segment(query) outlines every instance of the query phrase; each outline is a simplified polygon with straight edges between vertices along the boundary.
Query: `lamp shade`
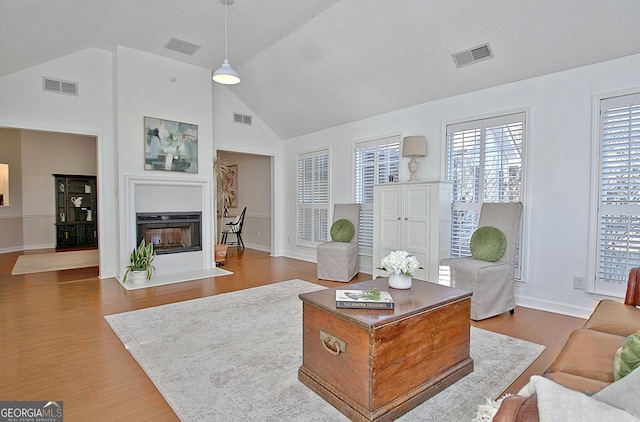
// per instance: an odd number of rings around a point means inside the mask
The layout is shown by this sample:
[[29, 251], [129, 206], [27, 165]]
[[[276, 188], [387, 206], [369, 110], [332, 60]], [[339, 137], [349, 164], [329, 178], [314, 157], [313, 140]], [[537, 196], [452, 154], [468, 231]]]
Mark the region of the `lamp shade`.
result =
[[240, 79], [239, 75], [230, 65], [226, 58], [221, 66], [213, 74], [212, 79], [216, 82], [226, 85], [234, 85], [239, 83]]
[[423, 136], [408, 136], [403, 138], [402, 155], [404, 157], [423, 157], [427, 155], [427, 147], [426, 138]]

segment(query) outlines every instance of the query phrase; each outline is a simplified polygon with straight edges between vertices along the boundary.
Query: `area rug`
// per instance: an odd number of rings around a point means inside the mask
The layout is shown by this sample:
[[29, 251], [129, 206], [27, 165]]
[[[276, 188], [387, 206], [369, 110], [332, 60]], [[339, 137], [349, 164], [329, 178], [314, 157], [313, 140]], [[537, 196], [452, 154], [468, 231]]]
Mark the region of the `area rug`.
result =
[[12, 271], [12, 275], [35, 273], [80, 268], [99, 266], [99, 254], [96, 248], [91, 250], [87, 250], [63, 252], [38, 254], [20, 255], [17, 260]]
[[[182, 421], [276, 421], [285, 420], [308, 421], [348, 421], [346, 417], [297, 380], [297, 371], [302, 362], [302, 304], [297, 295], [325, 288], [299, 279], [224, 294], [107, 316], [106, 320]], [[471, 353], [475, 366], [475, 371], [398, 419], [402, 421], [457, 421], [470, 420], [476, 415], [477, 405], [485, 402], [485, 397], [495, 398], [529, 366], [543, 350], [544, 346], [471, 327]]]
[[233, 272], [215, 267], [210, 269], [206, 269], [177, 273], [160, 275], [154, 274], [151, 279], [142, 284], [133, 284], [130, 280], [120, 284], [127, 290], [133, 290], [170, 284], [201, 279], [233, 274]]

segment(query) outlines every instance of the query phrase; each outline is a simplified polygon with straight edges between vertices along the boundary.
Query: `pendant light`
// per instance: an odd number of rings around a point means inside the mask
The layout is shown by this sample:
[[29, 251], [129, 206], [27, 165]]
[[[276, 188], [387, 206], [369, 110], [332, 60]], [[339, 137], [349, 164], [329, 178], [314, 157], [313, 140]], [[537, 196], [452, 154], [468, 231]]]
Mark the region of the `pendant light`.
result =
[[225, 85], [234, 85], [239, 83], [240, 79], [239, 75], [231, 66], [228, 61], [228, 52], [227, 45], [228, 41], [227, 30], [227, 6], [233, 4], [233, 0], [220, 0], [225, 6], [225, 58], [221, 67], [214, 71], [212, 78], [215, 82]]

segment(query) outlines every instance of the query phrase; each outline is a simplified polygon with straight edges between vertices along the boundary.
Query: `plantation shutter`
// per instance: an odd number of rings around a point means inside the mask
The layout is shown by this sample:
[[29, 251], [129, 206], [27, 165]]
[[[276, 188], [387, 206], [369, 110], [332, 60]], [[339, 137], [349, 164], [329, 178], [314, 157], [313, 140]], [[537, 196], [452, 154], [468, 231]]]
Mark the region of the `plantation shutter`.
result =
[[329, 200], [329, 153], [327, 149], [313, 152], [298, 154], [298, 195], [297, 218], [297, 244], [311, 246], [327, 241]]
[[598, 211], [598, 265], [595, 292], [623, 297], [625, 292], [628, 274], [631, 268], [640, 266], [640, 94], [635, 94], [601, 100], [600, 113], [601, 117], [600, 150], [600, 191]]
[[400, 136], [394, 136], [370, 141], [356, 143], [355, 148], [355, 202], [361, 204], [359, 235], [359, 242], [360, 254], [373, 256], [373, 202], [374, 198], [373, 187], [376, 184], [389, 182], [390, 177], [395, 177], [395, 181], [399, 176]]
[[451, 257], [457, 257], [470, 255], [469, 240], [476, 227], [479, 214], [481, 185], [480, 169], [482, 130], [481, 121], [477, 121], [447, 127], [448, 151], [447, 170], [448, 180], [453, 181], [452, 202]]
[[447, 126], [447, 179], [453, 182], [452, 202], [451, 257], [471, 256], [469, 245], [471, 235], [476, 231], [482, 202], [522, 202], [523, 154], [525, 113], [517, 113], [498, 117], [460, 123]]

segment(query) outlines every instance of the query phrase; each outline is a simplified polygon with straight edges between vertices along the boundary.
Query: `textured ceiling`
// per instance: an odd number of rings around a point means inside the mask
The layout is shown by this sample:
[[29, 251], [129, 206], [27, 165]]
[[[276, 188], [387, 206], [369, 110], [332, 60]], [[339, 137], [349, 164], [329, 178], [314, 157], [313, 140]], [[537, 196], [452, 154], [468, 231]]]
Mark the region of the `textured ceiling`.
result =
[[[242, 83], [230, 88], [282, 138], [288, 138], [428, 101], [607, 60], [640, 52], [640, 0], [487, 0], [481, 1], [443, 0], [236, 0], [229, 8], [229, 61], [242, 77]], [[0, 0], [0, 77], [89, 47], [98, 47], [113, 50], [118, 44], [211, 69], [218, 68], [224, 57], [224, 5], [218, 0]], [[496, 58], [457, 69], [450, 54], [489, 42]], [[163, 48], [171, 36], [203, 46], [193, 56], [183, 55]]]

